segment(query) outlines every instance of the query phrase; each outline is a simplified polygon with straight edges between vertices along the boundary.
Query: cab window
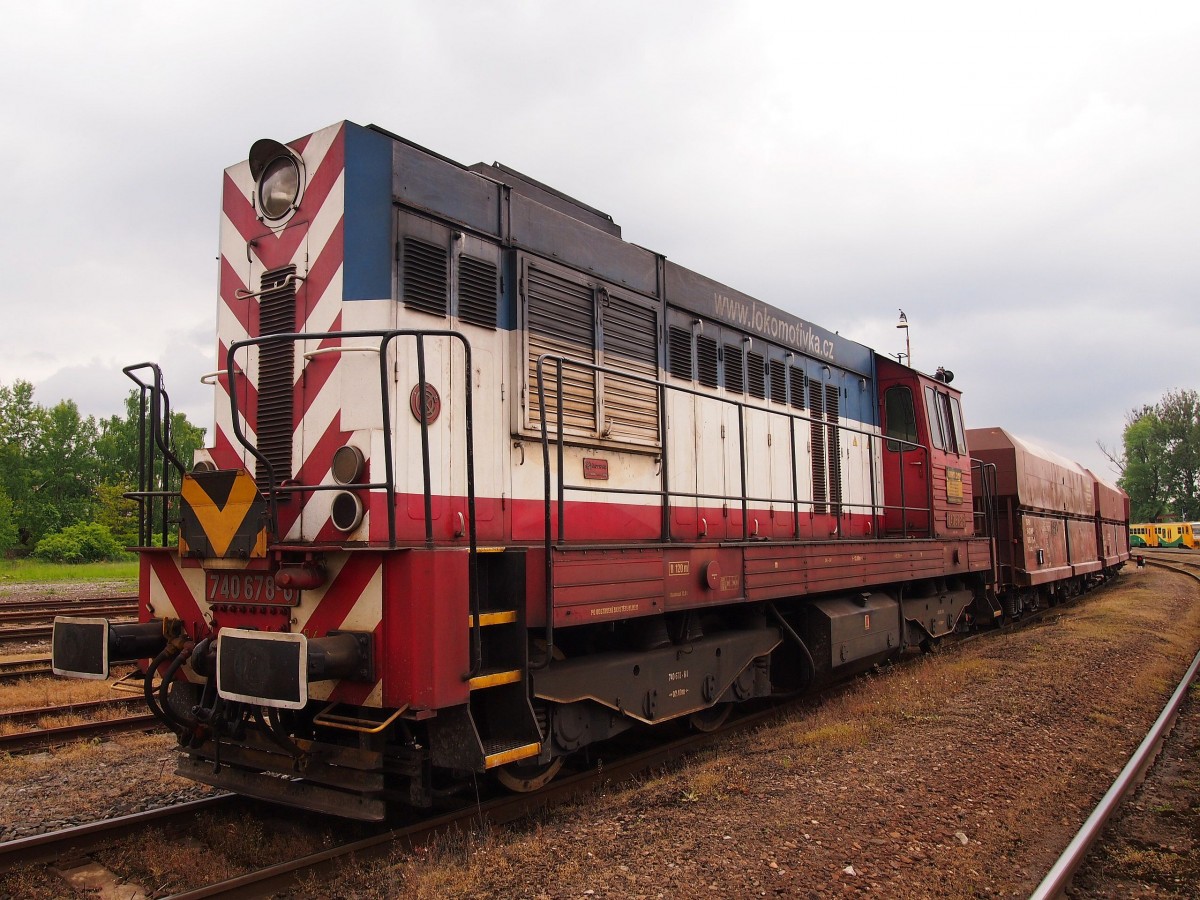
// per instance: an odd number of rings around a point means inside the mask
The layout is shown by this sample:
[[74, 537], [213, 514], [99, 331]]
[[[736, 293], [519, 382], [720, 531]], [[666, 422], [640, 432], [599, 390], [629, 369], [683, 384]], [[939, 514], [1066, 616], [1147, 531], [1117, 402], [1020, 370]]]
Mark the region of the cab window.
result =
[[917, 441], [916, 417], [911, 392], [907, 386], [893, 386], [886, 391], [884, 397], [886, 437], [890, 438], [887, 446], [889, 450], [895, 452], [901, 449], [900, 440], [914, 445]]
[[927, 414], [932, 444], [937, 450], [945, 450], [947, 446], [947, 432], [944, 414], [939, 396], [932, 386], [927, 385], [924, 389], [925, 393]]
[[947, 395], [949, 402], [953, 429], [958, 453], [967, 453], [967, 447], [963, 427], [961, 409], [959, 399], [953, 396]]

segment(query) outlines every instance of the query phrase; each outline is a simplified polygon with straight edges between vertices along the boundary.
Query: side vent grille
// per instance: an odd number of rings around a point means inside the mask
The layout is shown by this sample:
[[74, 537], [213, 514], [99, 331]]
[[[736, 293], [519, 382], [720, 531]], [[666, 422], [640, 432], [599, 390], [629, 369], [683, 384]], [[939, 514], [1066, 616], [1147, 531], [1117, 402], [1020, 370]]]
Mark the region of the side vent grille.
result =
[[790, 391], [790, 406], [796, 409], [804, 410], [805, 405], [805, 392], [806, 376], [803, 370], [793, 366], [788, 368], [788, 372]]
[[809, 381], [809, 401], [811, 453], [814, 511], [817, 515], [828, 513], [828, 494], [826, 470], [827, 461], [826, 454], [826, 429], [822, 420], [824, 416], [822, 384]]
[[825, 385], [826, 400], [825, 407], [825, 416], [828, 423], [827, 449], [828, 453], [828, 482], [831, 511], [836, 514], [840, 513], [842, 500], [841, 479], [842, 466], [841, 461], [839, 410], [840, 403], [839, 388], [833, 385]]
[[407, 307], [442, 316], [448, 315], [449, 271], [447, 250], [434, 244], [411, 237], [404, 237], [402, 251], [403, 275], [403, 298]]
[[724, 348], [725, 388], [729, 393], [741, 394], [745, 391], [742, 348], [736, 344], [726, 344]]
[[[595, 338], [594, 298], [591, 288], [541, 269], [530, 266], [527, 277], [527, 379], [529, 387], [528, 407], [531, 424], [538, 425], [540, 399], [537, 386], [537, 359], [542, 353], [593, 362]], [[597, 426], [596, 378], [591, 371], [567, 364], [563, 368], [563, 428], [578, 433], [593, 434]], [[550, 364], [544, 369], [547, 424], [554, 426], [557, 420], [557, 364]]]
[[766, 397], [765, 361], [763, 355], [750, 351], [747, 355], [747, 371], [749, 386], [749, 391], [752, 396], [762, 399]]
[[[655, 309], [610, 295], [607, 299], [602, 325], [604, 345], [603, 363], [608, 368], [625, 372], [650, 380], [656, 379], [659, 373], [658, 338], [658, 316]], [[618, 439], [631, 439], [643, 443], [653, 443], [658, 439], [659, 427], [658, 390], [652, 383], [621, 378], [615, 371], [603, 374], [603, 418], [602, 436]]]
[[[270, 461], [276, 483], [291, 478], [294, 357], [294, 344], [290, 340], [260, 344], [256, 433], [259, 451]], [[297, 268], [292, 265], [263, 273], [260, 283], [259, 316], [260, 336], [292, 333], [295, 329], [296, 282], [292, 278]], [[259, 461], [256, 467], [256, 477], [260, 484], [266, 484], [267, 468]]]
[[692, 367], [692, 359], [691, 336], [690, 332], [679, 327], [671, 326], [668, 330], [669, 370], [671, 375], [691, 381], [693, 376]]
[[770, 399], [775, 403], [786, 404], [787, 400], [786, 385], [786, 373], [785, 366], [782, 362], [775, 360], [768, 360], [770, 387]]
[[459, 284], [458, 317], [463, 321], [493, 329], [497, 327], [498, 270], [495, 264], [464, 255], [459, 260]]

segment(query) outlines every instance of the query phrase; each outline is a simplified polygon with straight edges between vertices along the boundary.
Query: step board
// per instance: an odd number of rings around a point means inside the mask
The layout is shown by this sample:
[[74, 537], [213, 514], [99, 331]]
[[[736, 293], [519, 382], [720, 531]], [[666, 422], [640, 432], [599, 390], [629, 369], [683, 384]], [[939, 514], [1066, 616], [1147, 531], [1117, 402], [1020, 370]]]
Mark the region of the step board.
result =
[[[484, 627], [507, 624], [513, 623], [517, 621], [517, 614], [516, 610], [507, 610], [505, 611], [485, 612], [480, 614], [479, 621], [480, 626]], [[468, 627], [474, 627], [475, 623], [475, 617], [469, 614], [468, 621]]]
[[541, 744], [537, 742], [528, 743], [517, 741], [496, 741], [487, 743], [485, 747], [485, 769], [491, 769], [512, 762], [537, 756], [541, 753]]
[[468, 684], [471, 691], [518, 683], [522, 681], [522, 673], [520, 669], [507, 669], [501, 670], [485, 671], [470, 679]]

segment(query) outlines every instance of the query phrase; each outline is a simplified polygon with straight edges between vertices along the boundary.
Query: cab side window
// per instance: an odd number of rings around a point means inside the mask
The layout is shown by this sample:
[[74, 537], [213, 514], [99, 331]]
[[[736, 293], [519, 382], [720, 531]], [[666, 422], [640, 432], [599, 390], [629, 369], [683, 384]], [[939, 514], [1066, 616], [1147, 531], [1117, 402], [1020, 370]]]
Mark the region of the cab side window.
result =
[[960, 405], [957, 398], [926, 385], [925, 394], [929, 424], [933, 446], [937, 449], [957, 454], [965, 453], [966, 443], [962, 426]]
[[888, 389], [884, 396], [884, 405], [886, 436], [889, 440], [887, 446], [888, 450], [896, 452], [901, 449], [900, 440], [912, 444], [917, 443], [916, 419], [912, 395], [908, 387], [898, 385]]
[[927, 385], [924, 389], [926, 402], [926, 408], [932, 444], [937, 450], [945, 450], [947, 446], [947, 432], [945, 419], [939, 396], [932, 386]]

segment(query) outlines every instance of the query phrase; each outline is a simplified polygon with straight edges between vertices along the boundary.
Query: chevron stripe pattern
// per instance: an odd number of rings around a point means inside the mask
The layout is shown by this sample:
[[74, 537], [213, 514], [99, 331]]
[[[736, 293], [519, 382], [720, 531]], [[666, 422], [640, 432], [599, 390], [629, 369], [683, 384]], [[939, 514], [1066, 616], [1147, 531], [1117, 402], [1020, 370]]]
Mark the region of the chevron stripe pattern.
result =
[[[228, 348], [233, 342], [260, 335], [258, 298], [252, 297], [264, 272], [293, 265], [297, 274], [295, 331], [324, 332], [342, 329], [343, 232], [345, 208], [345, 123], [336, 124], [287, 145], [304, 161], [304, 184], [298, 210], [276, 224], [258, 219], [253, 203], [255, 184], [246, 161], [224, 172], [220, 243], [221, 247], [217, 354], [220, 369], [224, 369]], [[293, 449], [292, 469], [298, 482], [319, 483], [326, 481], [334, 451], [350, 437], [340, 426], [337, 370], [343, 358], [337, 353], [303, 359], [303, 353], [340, 346], [334, 338], [311, 346], [296, 344], [292, 395]], [[216, 378], [214, 460], [220, 469], [253, 468], [254, 460], [233, 438], [228, 379], [223, 373]], [[317, 494], [280, 508], [278, 539], [314, 539], [328, 523], [328, 495]], [[237, 399], [243, 433], [255, 443], [259, 406], [258, 349], [250, 348], [235, 359]]]
[[245, 469], [190, 473], [184, 476], [182, 488], [180, 539], [180, 555], [213, 558], [261, 559], [266, 557], [268, 530], [268, 511], [252, 476]]

